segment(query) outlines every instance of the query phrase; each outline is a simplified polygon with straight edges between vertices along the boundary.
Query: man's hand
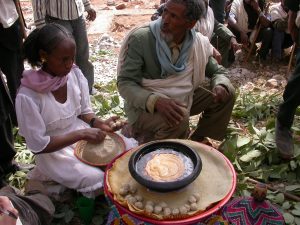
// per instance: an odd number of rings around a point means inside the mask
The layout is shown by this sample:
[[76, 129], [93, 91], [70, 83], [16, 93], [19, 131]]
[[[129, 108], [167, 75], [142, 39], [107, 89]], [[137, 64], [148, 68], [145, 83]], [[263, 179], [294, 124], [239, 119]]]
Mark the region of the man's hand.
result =
[[216, 85], [212, 90], [213, 93], [215, 93], [214, 98], [214, 102], [226, 102], [229, 98], [229, 94], [225, 87], [221, 85]]
[[167, 123], [170, 127], [172, 127], [176, 124], [180, 124], [178, 123], [183, 120], [184, 116], [184, 112], [182, 111], [181, 107], [186, 107], [185, 105], [175, 100], [166, 98], [159, 97], [156, 102], [155, 104], [155, 108], [157, 112], [161, 114], [165, 119]]
[[219, 64], [221, 65], [222, 60], [222, 56], [219, 51], [215, 48], [213, 46], [213, 56], [216, 60], [218, 63]]
[[242, 45], [238, 43], [235, 37], [232, 37], [230, 41], [231, 47], [233, 50], [235, 52], [243, 47], [242, 46]]
[[95, 10], [91, 8], [91, 10], [90, 8], [87, 12], [88, 14], [86, 18], [86, 19], [90, 21], [94, 21], [96, 18], [96, 11]]

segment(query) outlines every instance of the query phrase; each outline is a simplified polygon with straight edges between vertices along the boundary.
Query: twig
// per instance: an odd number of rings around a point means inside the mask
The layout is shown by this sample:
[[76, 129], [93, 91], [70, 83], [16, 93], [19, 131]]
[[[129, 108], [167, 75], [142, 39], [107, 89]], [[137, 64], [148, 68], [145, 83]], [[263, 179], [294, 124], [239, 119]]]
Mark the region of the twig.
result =
[[287, 76], [289, 76], [289, 73], [291, 69], [292, 60], [294, 55], [294, 52], [296, 47], [296, 43], [294, 43], [292, 47], [292, 50], [291, 50], [289, 62], [287, 70]]
[[205, 91], [213, 95], [214, 97], [216, 94], [209, 90], [201, 86], [198, 87]]
[[[256, 43], [256, 39], [257, 39], [259, 34], [262, 27], [261, 23], [259, 23], [259, 20], [260, 15], [259, 15], [255, 26], [257, 26], [259, 24], [259, 25], [254, 36], [253, 41], [251, 44], [250, 49], [248, 52], [248, 53], [245, 59], [244, 58], [244, 62], [245, 64], [248, 60]], [[267, 13], [269, 9], [270, 3], [268, 3], [264, 11], [264, 15], [265, 14]]]
[[[272, 191], [278, 191], [284, 194], [285, 197], [291, 200], [298, 202], [300, 202], [300, 197], [297, 196], [292, 194], [285, 191], [282, 191], [276, 188], [275, 188], [268, 184], [265, 184], [268, 189]], [[248, 177], [246, 180], [247, 181], [253, 184], [259, 184], [259, 183], [263, 184], [264, 183], [260, 182]]]
[[19, 16], [20, 24], [22, 33], [24, 40], [27, 36], [26, 29], [26, 25], [24, 19], [20, 3], [20, 1], [18, 0], [13, 1], [15, 2], [16, 9]]

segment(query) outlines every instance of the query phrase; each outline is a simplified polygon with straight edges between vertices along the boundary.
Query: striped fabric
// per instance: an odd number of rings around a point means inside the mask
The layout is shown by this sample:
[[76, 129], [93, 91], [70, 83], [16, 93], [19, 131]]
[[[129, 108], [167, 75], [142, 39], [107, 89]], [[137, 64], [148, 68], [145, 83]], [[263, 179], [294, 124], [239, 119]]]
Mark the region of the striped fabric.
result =
[[49, 16], [59, 19], [64, 20], [73, 20], [78, 18], [83, 15], [84, 10], [88, 10], [91, 9], [90, 1], [88, 0], [32, 0], [32, 3], [34, 15], [34, 20], [36, 27], [40, 27], [44, 25], [45, 25], [45, 19], [46, 15]]
[[223, 218], [227, 220], [230, 224], [235, 225], [283, 225], [285, 224], [283, 216], [276, 207], [272, 205], [267, 201], [259, 202], [255, 201], [252, 197], [245, 198], [241, 197], [242, 198], [236, 198], [229, 202], [224, 206], [222, 210], [222, 214]]

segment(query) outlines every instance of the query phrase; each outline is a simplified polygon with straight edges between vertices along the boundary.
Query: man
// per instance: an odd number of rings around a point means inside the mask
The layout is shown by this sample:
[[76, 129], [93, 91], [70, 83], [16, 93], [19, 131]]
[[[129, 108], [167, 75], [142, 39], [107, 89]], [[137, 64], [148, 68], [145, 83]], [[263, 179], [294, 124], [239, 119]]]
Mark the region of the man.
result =
[[296, 111], [297, 108], [300, 104], [300, 88], [299, 90], [300, 82], [300, 65], [299, 42], [299, 28], [296, 26], [295, 21], [299, 8], [300, 0], [286, 0], [285, 3], [289, 10], [288, 28], [293, 39], [298, 46], [297, 58], [296, 63], [296, 67], [293, 74], [287, 84], [284, 91], [283, 96], [284, 102], [280, 105], [277, 117], [276, 130], [275, 134], [276, 134], [275, 138], [278, 152], [281, 158], [289, 160], [292, 159], [294, 155], [294, 149], [292, 133], [291, 129]]
[[85, 21], [83, 16], [84, 10], [88, 12], [87, 19], [91, 21], [94, 21], [96, 17], [96, 11], [92, 8], [89, 0], [53, 0], [49, 1], [45, 0], [32, 0], [32, 4], [34, 13], [34, 19], [36, 27], [39, 28], [45, 25], [45, 23], [57, 23], [62, 25], [68, 29], [73, 35], [76, 43], [76, 57], [75, 61], [78, 66], [81, 70], [88, 81], [89, 89], [91, 95], [92, 93], [94, 81], [94, 68], [91, 62], [89, 62], [89, 47], [86, 28]]
[[[191, 136], [191, 140], [202, 141], [206, 136], [219, 140], [223, 139], [231, 114], [234, 102], [234, 89], [226, 75], [226, 70], [216, 62], [212, 55], [212, 48], [208, 39], [199, 33], [195, 34], [193, 27], [206, 10], [203, 1], [195, 0], [169, 0], [160, 19], [150, 22], [150, 25], [135, 29], [126, 38], [122, 46], [119, 59], [117, 83], [119, 92], [125, 100], [125, 111], [132, 129], [132, 134], [141, 144], [149, 141], [170, 138], [187, 138], [189, 133], [189, 116], [196, 115], [202, 112], [202, 117], [199, 121], [196, 129]], [[211, 92], [200, 86], [206, 75], [211, 79]]]
[[273, 31], [272, 52], [272, 58], [275, 63], [279, 63], [282, 59], [282, 55], [283, 49], [287, 48], [293, 45], [293, 41], [290, 34], [289, 35], [288, 26], [288, 9], [285, 5], [283, 0], [281, 0], [281, 2], [273, 4], [270, 8], [270, 16], [274, 31]]
[[20, 23], [20, 19], [16, 7], [14, 0], [0, 0], [0, 68], [6, 76], [7, 83], [11, 97], [14, 103], [16, 95], [17, 90], [20, 84], [21, 75], [24, 69], [23, 60], [22, 61], [21, 50], [22, 40], [23, 36], [21, 30]]
[[212, 45], [220, 52], [221, 56], [221, 64], [225, 67], [229, 67], [232, 62], [233, 64], [234, 58], [234, 52], [240, 48], [240, 46], [237, 41], [234, 35], [226, 26], [219, 22], [215, 19], [213, 10], [209, 5], [211, 1], [207, 0], [204, 0], [207, 10], [206, 15], [200, 18], [195, 27], [195, 29], [202, 33], [205, 36], [209, 38]]
[[224, 24], [225, 14], [225, 6], [226, 0], [210, 0], [209, 4], [212, 9], [214, 13], [214, 15], [216, 19], [219, 23]]
[[[257, 58], [260, 60], [265, 61], [270, 49], [271, 45], [273, 32], [271, 27], [271, 23], [270, 21], [263, 12], [265, 4], [264, 0], [247, 0], [234, 0], [231, 5], [231, 7], [228, 19], [228, 27], [234, 34], [239, 42], [246, 46], [247, 46], [254, 41], [257, 42], [262, 42], [261, 46], [258, 52]], [[257, 20], [261, 24], [261, 28], [258, 36], [256, 40], [252, 40], [256, 31], [255, 29], [257, 24]]]
[[[210, 1], [208, 0], [204, 0], [206, 8], [206, 12], [197, 22], [195, 26], [195, 30], [199, 32], [203, 35], [208, 37], [211, 43], [214, 47], [213, 52], [214, 57], [218, 62], [220, 64], [227, 68], [230, 64], [234, 62], [234, 52], [240, 48], [233, 33], [225, 26], [217, 21], [214, 16], [214, 12], [209, 5]], [[156, 12], [152, 15], [151, 20], [155, 20], [159, 18], [162, 14], [166, 4], [164, 3], [158, 8]]]

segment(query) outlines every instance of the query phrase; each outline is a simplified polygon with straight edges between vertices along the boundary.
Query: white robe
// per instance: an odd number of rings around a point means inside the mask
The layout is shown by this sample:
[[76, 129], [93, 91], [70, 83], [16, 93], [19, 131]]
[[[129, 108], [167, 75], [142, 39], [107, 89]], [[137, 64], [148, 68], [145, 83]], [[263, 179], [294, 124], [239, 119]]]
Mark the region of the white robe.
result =
[[[89, 128], [88, 124], [78, 118], [79, 115], [93, 112], [91, 107], [87, 81], [86, 79], [78, 68], [73, 68], [68, 75], [67, 88], [67, 99], [65, 103], [58, 103], [51, 92], [44, 94], [38, 93], [26, 87], [21, 87], [16, 98], [16, 110], [19, 127], [19, 134], [25, 138], [28, 148], [35, 153], [41, 152], [50, 142], [50, 136], [61, 135], [80, 129]], [[74, 144], [51, 153], [37, 154], [35, 159], [36, 165], [33, 171], [29, 174], [29, 178], [44, 181], [54, 181], [61, 184], [66, 187], [72, 189], [82, 192], [85, 196], [92, 197], [96, 191], [103, 187], [103, 183], [104, 173], [98, 168], [87, 165], [78, 160], [74, 155], [74, 150], [75, 144]]]

